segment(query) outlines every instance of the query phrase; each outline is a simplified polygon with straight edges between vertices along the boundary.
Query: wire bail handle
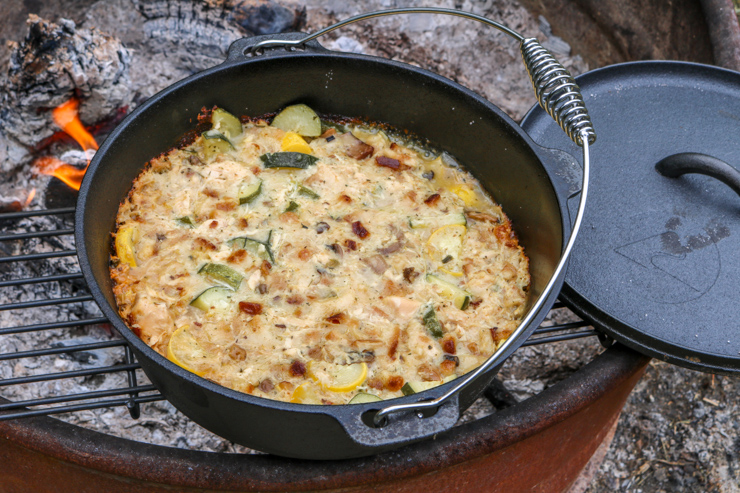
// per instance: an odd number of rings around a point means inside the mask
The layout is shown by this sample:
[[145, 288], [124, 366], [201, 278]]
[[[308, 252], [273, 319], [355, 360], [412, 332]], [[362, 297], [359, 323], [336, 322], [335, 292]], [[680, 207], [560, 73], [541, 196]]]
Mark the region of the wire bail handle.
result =
[[413, 411], [420, 420], [424, 418], [424, 412], [437, 409], [470, 384], [481, 374], [502, 363], [507, 349], [517, 341], [542, 307], [547, 297], [553, 288], [565, 266], [581, 225], [587, 196], [590, 167], [589, 146], [595, 142], [596, 135], [581, 93], [576, 81], [562, 64], [534, 38], [526, 38], [504, 25], [479, 15], [468, 12], [443, 8], [424, 7], [391, 9], [356, 15], [296, 40], [266, 39], [247, 49], [252, 55], [256, 55], [266, 48], [281, 47], [288, 49], [298, 48], [315, 39], [344, 26], [372, 18], [404, 14], [440, 14], [466, 18], [485, 24], [509, 35], [519, 42], [523, 60], [539, 104], [553, 119], [575, 144], [583, 149], [583, 179], [578, 209], [570, 237], [563, 251], [561, 258], [544, 290], [517, 328], [497, 350], [477, 369], [463, 377], [448, 391], [438, 398], [414, 403], [387, 406], [377, 412], [373, 418], [374, 426], [381, 427], [386, 425], [391, 414]]

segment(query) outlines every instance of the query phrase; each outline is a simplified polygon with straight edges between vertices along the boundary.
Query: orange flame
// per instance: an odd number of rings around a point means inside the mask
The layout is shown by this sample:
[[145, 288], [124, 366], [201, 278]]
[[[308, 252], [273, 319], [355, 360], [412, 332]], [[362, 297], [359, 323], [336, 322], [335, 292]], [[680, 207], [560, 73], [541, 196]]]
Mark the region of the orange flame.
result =
[[[84, 127], [78, 116], [78, 110], [79, 102], [73, 98], [51, 111], [54, 122], [65, 132], [77, 141], [84, 151], [97, 150], [98, 145], [94, 138]], [[36, 160], [35, 167], [39, 173], [56, 177], [75, 190], [79, 190], [87, 167], [80, 169], [63, 162], [56, 158], [47, 156]]]

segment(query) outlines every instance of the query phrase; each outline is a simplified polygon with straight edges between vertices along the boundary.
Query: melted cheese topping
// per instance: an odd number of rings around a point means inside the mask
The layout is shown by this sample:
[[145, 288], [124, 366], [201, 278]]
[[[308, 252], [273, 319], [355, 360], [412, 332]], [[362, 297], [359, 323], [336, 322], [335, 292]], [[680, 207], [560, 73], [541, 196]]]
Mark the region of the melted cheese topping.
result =
[[[176, 149], [153, 160], [137, 179], [118, 213], [118, 235], [125, 234], [129, 252], [112, 256], [111, 272], [120, 315], [148, 345], [187, 369], [227, 387], [266, 398], [314, 404], [345, 404], [359, 392], [385, 399], [401, 396], [404, 383], [423, 387], [441, 383], [476, 368], [509, 336], [524, 313], [529, 283], [528, 262], [501, 208], [490, 200], [470, 174], [391, 141], [380, 131], [329, 132], [307, 143], [316, 162], [304, 168], [267, 168], [260, 156], [280, 152], [285, 132], [261, 122], [246, 124], [241, 135], [231, 139], [234, 148], [209, 150], [203, 136], [187, 148]], [[129, 253], [136, 262], [121, 261]]]

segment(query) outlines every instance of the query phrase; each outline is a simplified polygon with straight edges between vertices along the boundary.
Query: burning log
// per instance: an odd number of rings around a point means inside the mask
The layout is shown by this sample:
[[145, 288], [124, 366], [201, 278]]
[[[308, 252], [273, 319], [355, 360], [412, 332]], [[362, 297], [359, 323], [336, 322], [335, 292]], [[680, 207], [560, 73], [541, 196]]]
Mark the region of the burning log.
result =
[[80, 116], [84, 122], [95, 123], [108, 118], [120, 108], [128, 106], [132, 101], [128, 68], [130, 58], [127, 50], [118, 40], [93, 29], [77, 29], [73, 21], [63, 20], [58, 25], [31, 15], [28, 20], [29, 32], [23, 42], [15, 45], [9, 61], [9, 71], [2, 102], [3, 110], [0, 116], [0, 127], [6, 136], [25, 146], [34, 147], [59, 130], [53, 123], [50, 111], [75, 96], [81, 101]]
[[84, 121], [95, 123], [109, 119], [132, 102], [128, 72], [130, 54], [119, 41], [94, 29], [77, 29], [72, 21], [63, 20], [58, 24], [45, 21], [32, 14], [28, 20], [29, 31], [22, 43], [11, 43], [12, 52], [9, 61], [9, 71], [0, 88], [0, 171], [6, 177], [0, 185], [0, 205], [3, 209], [15, 208], [17, 203], [27, 207], [37, 186], [28, 167], [39, 149], [50, 142], [61, 126], [54, 123], [52, 110], [76, 96], [82, 103], [79, 112]]

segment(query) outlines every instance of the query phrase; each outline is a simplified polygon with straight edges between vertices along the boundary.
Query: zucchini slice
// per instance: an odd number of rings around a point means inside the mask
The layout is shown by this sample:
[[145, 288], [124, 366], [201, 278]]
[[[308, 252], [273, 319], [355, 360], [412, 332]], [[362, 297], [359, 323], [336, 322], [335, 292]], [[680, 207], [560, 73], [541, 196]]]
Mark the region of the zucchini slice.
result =
[[443, 279], [433, 274], [426, 274], [426, 281], [439, 287], [440, 289], [440, 294], [449, 299], [454, 303], [457, 308], [464, 310], [468, 307], [472, 299], [472, 294], [459, 287], [454, 284]]
[[430, 227], [432, 225], [439, 227], [450, 225], [462, 225], [467, 226], [467, 220], [464, 213], [457, 213], [434, 217], [430, 216], [422, 217], [409, 217], [409, 224], [410, 228], [414, 229]]
[[202, 133], [203, 141], [203, 154], [206, 159], [210, 159], [219, 154], [223, 154], [235, 149], [230, 140], [222, 133], [216, 130], [210, 130]]
[[430, 334], [437, 339], [442, 338], [444, 334], [442, 326], [437, 317], [434, 307], [431, 304], [422, 316], [422, 322]]
[[277, 152], [264, 154], [259, 158], [263, 161], [265, 168], [288, 168], [305, 169], [319, 161], [317, 157], [311, 155], [298, 152]]
[[358, 392], [347, 404], [359, 404], [373, 402], [382, 401], [382, 399], [376, 395], [368, 393]]
[[426, 381], [415, 381], [413, 382], [406, 382], [401, 389], [401, 392], [406, 396], [415, 394], [438, 386], [442, 383], [438, 381], [424, 382]]
[[257, 181], [242, 185], [239, 190], [238, 195], [240, 205], [248, 204], [255, 200], [262, 192], [262, 180], [257, 180]]
[[236, 116], [221, 108], [215, 108], [211, 115], [211, 121], [213, 125], [213, 129], [218, 131], [228, 137], [233, 138], [241, 134], [243, 130], [240, 120]]
[[192, 220], [189, 216], [184, 216], [176, 219], [177, 223], [181, 225], [189, 228], [193, 228], [195, 225]]
[[212, 309], [218, 311], [227, 309], [231, 305], [230, 298], [234, 291], [222, 286], [216, 286], [208, 288], [191, 301], [190, 305], [204, 311], [208, 311]]
[[218, 282], [224, 283], [236, 291], [241, 283], [243, 276], [228, 266], [220, 264], [206, 263], [198, 272], [198, 273], [206, 276]]
[[297, 191], [299, 195], [302, 195], [310, 198], [316, 200], [320, 198], [320, 195], [314, 191], [309, 188], [304, 186], [305, 185], [299, 185]]
[[231, 246], [236, 248], [245, 249], [256, 256], [265, 260], [270, 260], [274, 265], [275, 261], [272, 250], [272, 230], [269, 231], [267, 239], [263, 241], [248, 237], [240, 237], [230, 240]]
[[431, 234], [427, 242], [426, 249], [430, 259], [435, 263], [437, 268], [441, 271], [456, 277], [463, 276], [462, 263], [461, 259], [464, 239], [467, 230], [466, 226], [455, 224], [440, 227]]
[[271, 126], [279, 128], [287, 132], [294, 132], [302, 136], [313, 137], [317, 137], [322, 134], [321, 126], [321, 122], [317, 114], [311, 108], [304, 104], [298, 104], [285, 107], [273, 120]]

